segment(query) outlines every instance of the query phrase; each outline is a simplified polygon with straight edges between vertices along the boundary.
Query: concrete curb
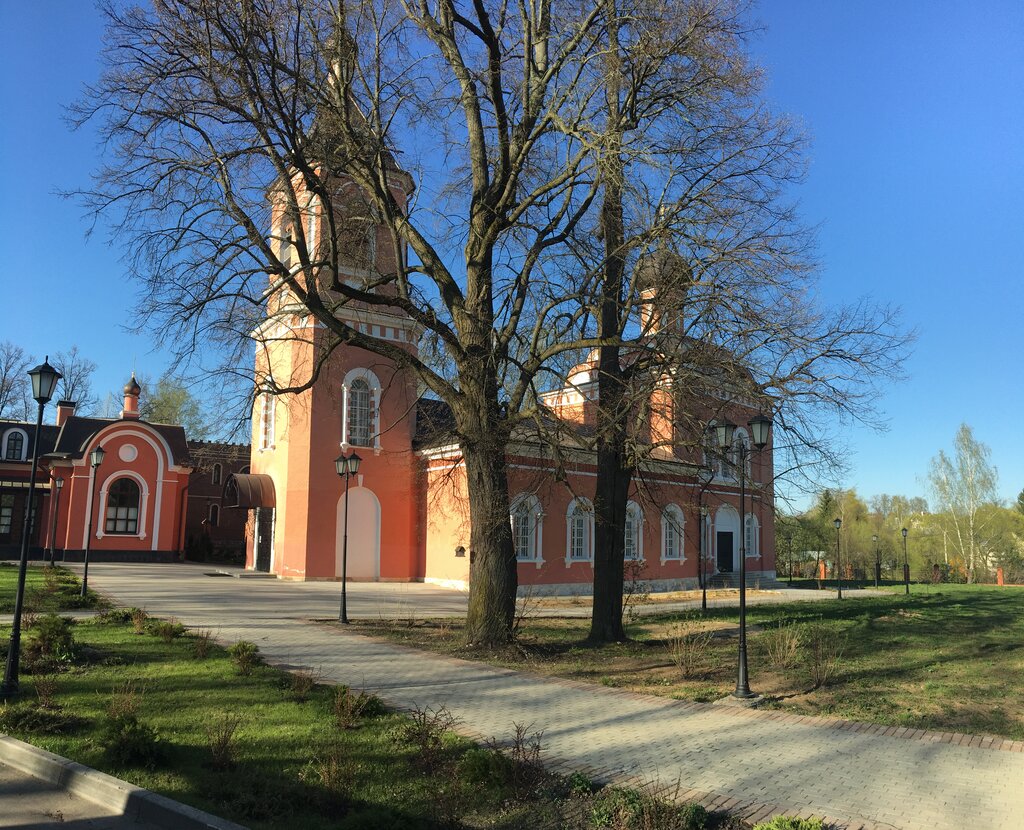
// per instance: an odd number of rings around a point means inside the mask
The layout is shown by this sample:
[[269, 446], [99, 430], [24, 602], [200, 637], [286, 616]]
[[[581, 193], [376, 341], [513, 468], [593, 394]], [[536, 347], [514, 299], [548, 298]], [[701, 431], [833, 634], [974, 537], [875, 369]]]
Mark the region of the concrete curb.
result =
[[117, 811], [139, 822], [157, 825], [173, 830], [248, 830], [244, 826], [220, 818], [31, 745], [10, 737], [0, 735], [0, 761], [17, 770], [60, 787], [72, 794]]

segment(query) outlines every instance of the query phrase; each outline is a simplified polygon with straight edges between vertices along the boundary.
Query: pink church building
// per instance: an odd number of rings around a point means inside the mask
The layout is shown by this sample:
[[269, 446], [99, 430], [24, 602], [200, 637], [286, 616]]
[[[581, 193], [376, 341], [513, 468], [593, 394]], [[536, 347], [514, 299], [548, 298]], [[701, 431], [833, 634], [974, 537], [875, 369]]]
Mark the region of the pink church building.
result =
[[[311, 388], [296, 394], [258, 393], [254, 409], [250, 473], [229, 478], [224, 503], [255, 511], [249, 525], [246, 567], [294, 580], [340, 580], [345, 516], [344, 481], [335, 473], [335, 456], [355, 450], [363, 460], [348, 493], [348, 577], [357, 580], [419, 581], [464, 588], [469, 582], [469, 525], [465, 470], [458, 445], [449, 432], [449, 413], [444, 402], [418, 396], [415, 376], [378, 354], [344, 344], [331, 350]], [[669, 391], [655, 389], [646, 431], [654, 448], [637, 473], [624, 529], [627, 569], [655, 591], [697, 587], [702, 553], [705, 574], [728, 584], [739, 571], [740, 533], [744, 534], [749, 584], [775, 579], [775, 551], [772, 446], [750, 454], [743, 519], [735, 465], [661, 438], [679, 427]], [[581, 445], [567, 448], [557, 469], [545, 447], [524, 431], [508, 447], [511, 514], [520, 586], [534, 586], [537, 592], [586, 592], [592, 584], [594, 531], [592, 504], [596, 472], [593, 453]], [[325, 354], [330, 335], [284, 290], [272, 284], [267, 293], [267, 317], [257, 332], [256, 382], [271, 375], [279, 386], [312, 378], [315, 356]], [[572, 368], [561, 386], [542, 397], [551, 414], [583, 429], [593, 423], [598, 389], [592, 360]], [[340, 318], [358, 331], [416, 353], [420, 332], [412, 319], [352, 303], [341, 307]], [[352, 279], [393, 272], [392, 250], [384, 227], [370, 227], [352, 257]], [[757, 412], [756, 405], [723, 391], [726, 414], [737, 423], [736, 442], [750, 442], [744, 426]], [[273, 238], [288, 240], [293, 236], [280, 206], [272, 213]], [[321, 218], [310, 208], [303, 231], [316, 244]], [[403, 205], [412, 183], [396, 174], [393, 195]], [[290, 262], [289, 250], [282, 250], [281, 261]]]

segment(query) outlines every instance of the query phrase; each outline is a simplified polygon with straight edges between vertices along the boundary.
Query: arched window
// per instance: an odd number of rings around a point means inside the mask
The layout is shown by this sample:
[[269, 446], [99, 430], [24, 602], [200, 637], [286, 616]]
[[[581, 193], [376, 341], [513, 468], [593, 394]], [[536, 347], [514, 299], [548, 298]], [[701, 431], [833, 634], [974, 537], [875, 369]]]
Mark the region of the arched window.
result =
[[216, 463], [213, 465], [212, 476], [212, 485], [220, 485], [222, 478], [222, 466], [220, 463]]
[[275, 438], [274, 433], [275, 427], [274, 423], [275, 417], [275, 403], [273, 395], [268, 392], [263, 392], [260, 397], [260, 449], [267, 449], [272, 448]]
[[105, 528], [105, 534], [137, 534], [140, 497], [140, 492], [138, 484], [130, 478], [119, 478], [108, 489]]
[[290, 270], [293, 264], [293, 251], [294, 247], [293, 232], [293, 227], [290, 219], [287, 218], [282, 220], [279, 243], [278, 256], [282, 264], [285, 268]]
[[571, 502], [567, 514], [567, 561], [591, 561], [593, 557], [593, 508], [587, 499], [578, 497]]
[[25, 445], [26, 434], [21, 429], [12, 429], [5, 434], [5, 441], [4, 460], [21, 461], [25, 459]]
[[348, 443], [354, 446], [363, 447], [371, 446], [371, 441], [373, 432], [371, 392], [370, 387], [365, 379], [359, 378], [350, 383], [348, 389]]
[[208, 514], [209, 527], [217, 527], [219, 524], [219, 519], [220, 507], [216, 504], [210, 504]]
[[738, 481], [740, 459], [744, 450], [746, 451], [746, 464], [745, 475], [749, 479], [750, 469], [750, 442], [746, 431], [740, 427], [735, 430], [732, 446], [729, 454], [728, 477]]
[[380, 437], [379, 410], [381, 394], [381, 385], [375, 374], [370, 369], [357, 368], [349, 371], [344, 378], [342, 389], [343, 400], [341, 440], [343, 448], [350, 446], [359, 447], [372, 447], [377, 453], [380, 448]]
[[751, 557], [756, 557], [760, 555], [759, 544], [759, 523], [756, 517], [752, 514], [748, 514], [745, 518], [744, 540], [746, 556]]
[[537, 561], [541, 556], [540, 542], [542, 514], [538, 500], [533, 496], [524, 495], [513, 501], [510, 518], [512, 528], [514, 549], [518, 561]]
[[624, 557], [626, 561], [643, 559], [642, 542], [642, 511], [636, 503], [629, 501], [627, 505], [624, 526]]
[[681, 509], [675, 505], [667, 505], [662, 514], [662, 548], [661, 557], [662, 561], [671, 560], [684, 560], [684, 516]]

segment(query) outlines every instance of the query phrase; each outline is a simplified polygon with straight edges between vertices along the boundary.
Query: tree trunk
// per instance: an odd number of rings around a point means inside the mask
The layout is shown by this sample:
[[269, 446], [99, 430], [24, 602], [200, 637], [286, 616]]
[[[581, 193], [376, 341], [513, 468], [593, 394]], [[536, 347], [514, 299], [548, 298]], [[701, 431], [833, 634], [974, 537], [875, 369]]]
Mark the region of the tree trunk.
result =
[[470, 548], [470, 587], [466, 629], [467, 643], [492, 647], [507, 644], [512, 636], [517, 586], [517, 567], [509, 518], [509, 500], [506, 461], [503, 444], [489, 442], [485, 445], [467, 445], [462, 448], [466, 469], [471, 525]]
[[[622, 621], [624, 581], [624, 530], [628, 493], [632, 477], [631, 461], [627, 459], [628, 420], [631, 408], [618, 346], [613, 343], [598, 348], [597, 473], [595, 496], [595, 534], [592, 618], [589, 640], [596, 643], [624, 641], [626, 637]], [[609, 14], [609, 50], [606, 95], [609, 107], [609, 151], [603, 162], [603, 197], [601, 214], [604, 248], [604, 272], [599, 300], [598, 335], [602, 340], [618, 341], [621, 337], [624, 316], [628, 311], [623, 300], [625, 268], [623, 186], [624, 167], [620, 151], [620, 74], [617, 20], [614, 0], [606, 0]]]
[[[588, 640], [595, 643], [620, 642], [627, 639], [623, 624], [624, 560], [624, 529], [629, 487], [632, 479], [632, 471], [626, 462], [625, 451], [625, 422], [612, 416], [607, 437], [604, 432], [599, 439], [597, 453], [597, 484], [594, 503], [595, 515], [595, 537], [592, 618]], [[604, 382], [598, 382], [604, 396]]]

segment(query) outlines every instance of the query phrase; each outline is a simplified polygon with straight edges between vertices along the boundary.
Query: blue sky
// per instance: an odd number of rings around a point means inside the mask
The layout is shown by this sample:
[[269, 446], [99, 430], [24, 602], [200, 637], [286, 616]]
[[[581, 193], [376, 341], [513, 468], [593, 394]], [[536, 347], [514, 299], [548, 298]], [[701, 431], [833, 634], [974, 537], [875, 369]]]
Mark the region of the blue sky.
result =
[[[752, 41], [752, 51], [767, 73], [766, 95], [775, 108], [793, 114], [813, 138], [808, 179], [799, 192], [804, 220], [819, 226], [823, 297], [838, 304], [865, 296], [902, 307], [905, 324], [920, 331], [905, 381], [888, 387], [881, 403], [890, 425], [884, 435], [857, 428], [849, 435], [851, 472], [844, 482], [866, 496], [882, 492], [922, 495], [929, 458], [949, 445], [959, 424], [965, 420], [991, 449], [1000, 473], [1000, 492], [1008, 500], [1024, 487], [1024, 386], [1019, 369], [1024, 276], [1024, 8], [1021, 2], [834, 2], [788, 0], [762, 3], [757, 16], [768, 28]], [[99, 155], [94, 134], [68, 131], [61, 111], [96, 74], [102, 30], [98, 15], [89, 3], [72, 0], [2, 1], [0, 19], [9, 37], [0, 56], [0, 97], [7, 115], [0, 124], [0, 218], [12, 241], [2, 279], [6, 305], [0, 339], [18, 342], [37, 357], [76, 345], [99, 365], [95, 384], [100, 394], [120, 388], [134, 364], [139, 372], [156, 378], [168, 362], [148, 339], [127, 334], [120, 326], [132, 320], [136, 289], [124, 280], [117, 249], [108, 247], [104, 231], [86, 240], [88, 224], [77, 205], [59, 198], [56, 191], [85, 185]]]

